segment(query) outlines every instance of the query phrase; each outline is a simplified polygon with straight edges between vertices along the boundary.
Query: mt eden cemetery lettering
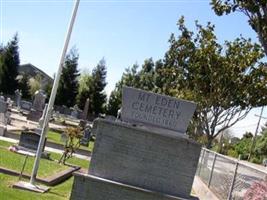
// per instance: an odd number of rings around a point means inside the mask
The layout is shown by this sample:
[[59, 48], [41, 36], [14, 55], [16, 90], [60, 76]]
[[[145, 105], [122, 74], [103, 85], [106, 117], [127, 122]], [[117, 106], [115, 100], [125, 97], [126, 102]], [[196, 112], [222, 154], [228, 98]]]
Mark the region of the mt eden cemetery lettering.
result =
[[170, 97], [149, 92], [141, 90], [128, 87], [123, 87], [122, 108], [122, 120], [126, 121], [151, 125], [172, 130], [177, 131], [181, 133], [185, 133], [189, 122], [196, 108], [196, 104], [191, 102]]

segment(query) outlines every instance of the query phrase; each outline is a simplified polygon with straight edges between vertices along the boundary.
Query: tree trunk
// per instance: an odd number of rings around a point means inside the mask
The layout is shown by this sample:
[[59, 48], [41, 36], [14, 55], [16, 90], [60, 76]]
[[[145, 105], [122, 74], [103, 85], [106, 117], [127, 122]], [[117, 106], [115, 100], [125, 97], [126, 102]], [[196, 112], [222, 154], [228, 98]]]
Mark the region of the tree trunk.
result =
[[213, 137], [208, 135], [207, 138], [208, 142], [207, 140], [206, 148], [208, 149], [211, 149], [212, 145]]

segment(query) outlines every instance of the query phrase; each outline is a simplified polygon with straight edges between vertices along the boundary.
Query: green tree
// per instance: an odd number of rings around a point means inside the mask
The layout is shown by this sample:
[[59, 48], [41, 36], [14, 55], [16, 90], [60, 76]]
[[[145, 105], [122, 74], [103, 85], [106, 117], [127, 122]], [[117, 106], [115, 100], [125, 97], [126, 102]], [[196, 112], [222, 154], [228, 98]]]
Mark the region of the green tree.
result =
[[92, 113], [92, 102], [93, 84], [93, 80], [92, 76], [90, 72], [84, 71], [81, 75], [79, 79], [79, 87], [77, 96], [76, 101], [80, 109], [83, 109], [85, 105], [87, 98], [89, 98], [89, 113], [93, 114]]
[[104, 59], [102, 59], [93, 70], [92, 73], [92, 78], [93, 88], [92, 98], [89, 99], [92, 99], [92, 112], [96, 115], [98, 115], [100, 113], [104, 113], [104, 108], [106, 101], [106, 95], [104, 89], [107, 84], [106, 80], [106, 76], [107, 70], [106, 63]]
[[27, 74], [23, 74], [21, 78], [21, 79], [18, 80], [18, 88], [20, 89], [22, 94], [22, 98], [29, 99], [31, 98], [30, 90], [29, 79], [30, 79], [28, 75]]
[[33, 98], [36, 91], [41, 89], [41, 85], [42, 77], [39, 75], [34, 76], [36, 77], [32, 77], [29, 79], [29, 83], [30, 91], [29, 89], [31, 97]]
[[[1, 87], [2, 88], [4, 77], [4, 48], [0, 43], [0, 89]], [[1, 92], [1, 89], [0, 90]]]
[[109, 97], [107, 106], [106, 110], [106, 114], [110, 115], [117, 116], [117, 113], [121, 106], [121, 92], [119, 90], [117, 86], [116, 86], [114, 90], [111, 93]]
[[162, 60], [157, 61], [154, 63], [152, 58], [150, 58], [145, 60], [140, 70], [138, 70], [139, 66], [138, 64], [134, 64], [131, 68], [126, 68], [126, 69], [122, 76], [120, 81], [116, 83], [115, 89], [111, 92], [108, 103], [107, 108], [107, 114], [110, 114], [116, 116], [118, 110], [121, 106], [122, 91], [122, 87], [125, 86], [133, 87], [149, 91], [152, 91], [158, 93], [164, 93], [164, 90], [162, 89], [163, 81], [165, 80], [163, 76], [162, 78], [162, 73], [163, 64]]
[[14, 94], [14, 91], [17, 89], [18, 85], [17, 79], [18, 71], [17, 72], [20, 62], [19, 55], [18, 36], [19, 35], [15, 34], [11, 41], [9, 41], [5, 47], [0, 49], [0, 67], [1, 85], [0, 89], [2, 93], [9, 94]]
[[247, 16], [249, 24], [253, 30], [257, 33], [259, 40], [263, 47], [266, 55], [267, 57], [267, 4], [266, 0], [211, 0], [211, 4], [213, 9], [217, 15], [221, 16], [225, 14], [229, 14], [233, 12], [240, 12]]
[[59, 84], [56, 98], [55, 103], [57, 105], [64, 105], [69, 107], [74, 106], [76, 101], [76, 97], [78, 93], [78, 82], [79, 72], [77, 68], [78, 66], [78, 62], [79, 56], [76, 49], [74, 48], [73, 47], [67, 55], [64, 63], [64, 67], [62, 71], [62, 73]]
[[170, 38], [170, 48], [166, 54], [164, 70], [167, 71], [162, 74], [170, 80], [164, 87], [168, 88], [168, 94], [194, 101], [198, 104], [197, 110], [194, 116], [194, 121], [193, 125], [201, 128], [193, 130], [200, 130], [207, 135], [208, 142], [206, 147], [210, 148], [213, 140], [218, 134], [232, 126], [245, 117], [252, 107], [266, 104], [265, 96], [267, 95], [265, 65], [259, 61], [264, 55], [260, 46], [256, 44], [251, 43], [251, 41], [243, 38], [238, 38], [232, 42], [226, 41], [223, 46], [218, 43], [214, 31], [215, 26], [209, 23], [204, 27], [196, 22], [197, 35], [186, 28], [183, 17], [178, 21], [178, 26], [181, 33], [177, 38], [172, 34]]

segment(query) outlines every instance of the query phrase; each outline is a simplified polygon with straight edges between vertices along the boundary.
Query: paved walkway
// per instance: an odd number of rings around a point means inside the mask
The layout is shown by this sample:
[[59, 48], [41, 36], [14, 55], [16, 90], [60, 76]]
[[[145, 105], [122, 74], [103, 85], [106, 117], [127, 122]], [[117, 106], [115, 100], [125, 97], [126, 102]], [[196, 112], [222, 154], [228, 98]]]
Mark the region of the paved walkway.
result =
[[[6, 137], [0, 136], [0, 140], [13, 143], [18, 143], [19, 141], [15, 139], [8, 138]], [[64, 152], [61, 150], [49, 147], [45, 147], [45, 150], [49, 152], [60, 153], [60, 154]], [[72, 155], [78, 158], [83, 159], [90, 161], [91, 157], [89, 156], [82, 155], [78, 154], [77, 155], [76, 153]]]

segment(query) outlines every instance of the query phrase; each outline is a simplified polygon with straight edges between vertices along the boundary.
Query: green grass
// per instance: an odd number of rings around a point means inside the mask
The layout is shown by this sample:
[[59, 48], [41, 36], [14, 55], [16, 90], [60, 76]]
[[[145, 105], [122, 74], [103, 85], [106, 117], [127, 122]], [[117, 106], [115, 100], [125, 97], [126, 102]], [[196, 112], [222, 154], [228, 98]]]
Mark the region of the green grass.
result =
[[[12, 152], [6, 149], [13, 143], [3, 142], [5, 141], [0, 141], [0, 166], [10, 169], [18, 171], [21, 171], [25, 158], [25, 156]], [[51, 160], [43, 159], [41, 159], [38, 174], [39, 177], [45, 177], [56, 174], [57, 173], [68, 168], [67, 166], [58, 164], [56, 160], [60, 160], [61, 154], [53, 153], [51, 153]], [[80, 166], [80, 167], [88, 169], [89, 165], [89, 161], [81, 159], [74, 157], [71, 158], [67, 160], [68, 165], [69, 164]], [[29, 174], [30, 174], [33, 166], [34, 161], [35, 157], [28, 157], [28, 158], [27, 162], [25, 166], [24, 173]]]
[[[0, 174], [0, 200], [4, 199], [11, 200], [34, 200], [38, 199], [43, 200], [65, 200], [69, 199], [73, 181], [73, 177], [64, 182], [56, 186], [50, 188], [49, 192], [43, 194], [37, 193], [21, 190], [11, 188], [12, 185], [18, 181], [18, 177], [14, 176], [10, 176], [5, 174]], [[16, 170], [20, 170], [24, 160], [25, 156], [10, 152], [6, 149], [13, 143], [6, 142], [0, 140], [0, 166], [7, 167]], [[66, 166], [60, 165], [56, 162], [43, 159], [41, 158], [40, 167], [38, 171], [38, 176], [43, 177], [41, 176], [51, 175], [51, 168], [53, 172], [60, 171], [59, 169], [67, 168]], [[74, 157], [66, 161], [67, 163], [79, 166], [88, 169], [89, 165], [89, 161]], [[25, 171], [28, 173], [32, 170], [33, 158], [30, 158]], [[51, 159], [58, 160], [61, 156], [61, 154], [51, 153]]]
[[[21, 170], [26, 156], [15, 153], [3, 148], [0, 148], [0, 155], [1, 153], [0, 160], [0, 166], [3, 167], [20, 172]], [[63, 165], [59, 165], [57, 162], [45, 159], [41, 159], [38, 173], [38, 177], [45, 177], [57, 174], [59, 172], [67, 169], [68, 167]], [[30, 174], [31, 172], [35, 157], [28, 157], [25, 167], [24, 172], [26, 174]]]
[[59, 200], [65, 200], [69, 199], [73, 181], [73, 178], [71, 178], [66, 181], [65, 182], [58, 185], [50, 188], [48, 192], [43, 194], [26, 191], [17, 189], [13, 189], [11, 186], [18, 181], [18, 177], [6, 175], [4, 174], [0, 174], [0, 199], [7, 200]]
[[63, 144], [65, 143], [60, 140], [61, 138], [61, 134], [57, 132], [49, 130], [49, 132], [47, 134], [47, 140], [53, 142], [60, 144], [61, 144], [65, 145]]

